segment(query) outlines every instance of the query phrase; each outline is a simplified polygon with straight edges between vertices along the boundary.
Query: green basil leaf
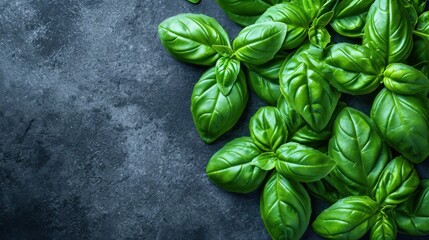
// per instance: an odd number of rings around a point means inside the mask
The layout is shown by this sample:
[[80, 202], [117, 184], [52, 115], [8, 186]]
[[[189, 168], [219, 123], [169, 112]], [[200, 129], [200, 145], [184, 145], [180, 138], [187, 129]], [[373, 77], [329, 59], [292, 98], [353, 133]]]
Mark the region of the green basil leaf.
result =
[[309, 29], [308, 33], [309, 39], [312, 44], [322, 49], [324, 49], [331, 41], [331, 36], [325, 27], [321, 27], [315, 26], [314, 25]]
[[379, 205], [369, 197], [365, 196], [349, 196], [338, 201], [330, 207], [323, 211], [316, 219], [312, 226], [314, 232], [327, 239], [359, 239], [364, 236], [366, 232], [370, 229], [373, 224], [374, 215], [376, 214], [379, 209]]
[[327, 26], [332, 19], [334, 15], [334, 11], [329, 11], [314, 20], [313, 25], [319, 27], [323, 27]]
[[158, 26], [158, 33], [161, 41], [164, 46], [172, 56], [181, 61], [201, 65], [212, 66], [220, 56], [212, 46], [215, 45], [224, 45], [229, 46], [229, 39], [227, 34], [225, 31], [215, 19], [201, 14], [191, 14], [180, 14], [165, 20]]
[[406, 12], [407, 12], [408, 17], [410, 20], [411, 27], [414, 28], [416, 26], [418, 19], [418, 14], [415, 8], [412, 3], [408, 2], [408, 0], [400, 0], [404, 7]]
[[376, 0], [370, 9], [367, 18], [368, 21], [365, 27], [363, 38], [363, 43], [373, 49], [380, 51], [388, 64], [403, 61], [408, 57], [411, 51], [413, 43], [412, 36], [412, 30], [411, 21], [405, 8], [401, 0]]
[[245, 63], [257, 65], [263, 64], [267, 62], [273, 58], [275, 54], [279, 51], [282, 45], [286, 35], [287, 30], [287, 26], [283, 23], [272, 22], [266, 23], [260, 23], [251, 25], [245, 28], [240, 32], [236, 38], [233, 43], [233, 47], [235, 52], [236, 58]]
[[397, 157], [390, 162], [388, 164], [383, 171], [378, 180], [375, 191], [375, 195], [376, 199], [380, 204], [391, 205], [397, 205], [407, 200], [414, 191], [416, 190], [419, 185], [420, 180], [418, 175], [413, 165], [407, 160], [403, 156]]
[[403, 204], [399, 207], [395, 209], [395, 221], [398, 227], [399, 231], [408, 235], [417, 236], [423, 236], [429, 234], [429, 180], [426, 179], [421, 181], [418, 190]]
[[425, 12], [419, 16], [415, 32], [414, 33], [419, 36], [423, 38], [427, 41], [429, 41], [429, 11]]
[[418, 96], [411, 96], [396, 94], [384, 88], [376, 97], [371, 109], [371, 117], [384, 139], [389, 145], [414, 163], [420, 163], [426, 159], [429, 155], [429, 114], [425, 103], [422, 97]]
[[[336, 7], [339, 1], [340, 0], [322, 0], [323, 4], [318, 11], [316, 18], [320, 17], [325, 14], [332, 10], [332, 11], [335, 10]], [[327, 25], [326, 23], [325, 27]]]
[[393, 218], [390, 213], [379, 212], [376, 217], [376, 219], [374, 225], [371, 229], [370, 239], [373, 240], [394, 240], [396, 239], [397, 231], [396, 225]]
[[363, 34], [366, 21], [366, 17], [368, 13], [369, 8], [374, 2], [374, 0], [344, 0], [339, 3], [335, 9], [335, 13], [334, 18], [331, 22], [332, 28], [338, 33], [344, 36], [351, 37], [361, 37]]
[[186, 0], [191, 3], [196, 4], [200, 2], [200, 0]]
[[427, 0], [407, 0], [412, 3], [418, 14], [422, 14], [423, 13], [425, 9], [427, 4]]
[[332, 137], [329, 142], [329, 156], [336, 160], [338, 164], [331, 174], [335, 186], [343, 195], [362, 195], [373, 196], [372, 192], [377, 182], [377, 180], [390, 158], [390, 153], [388, 148], [378, 134], [373, 123], [370, 118], [363, 113], [350, 107], [345, 107], [339, 114], [334, 123], [333, 128]]
[[218, 186], [226, 191], [242, 193], [247, 193], [256, 190], [264, 179], [267, 172], [251, 164], [253, 159], [260, 155], [260, 150], [249, 137], [243, 137], [235, 139], [228, 143], [211, 157], [206, 168], [206, 172], [209, 179]]
[[230, 46], [220, 45], [214, 45], [211, 47], [223, 57], [229, 57], [233, 56], [234, 53]]
[[258, 167], [263, 170], [268, 171], [274, 169], [277, 160], [277, 156], [272, 152], [264, 152], [252, 160], [251, 164], [254, 166]]
[[307, 32], [309, 28], [310, 22], [310, 17], [306, 14], [305, 10], [300, 7], [296, 5], [291, 3], [286, 2], [284, 3], [278, 4], [268, 8], [266, 12], [260, 16], [256, 23], [269, 22], [279, 22], [287, 24], [287, 33], [281, 49], [291, 49], [299, 47], [307, 38]]
[[319, 10], [321, 10], [326, 1], [331, 1], [329, 0], [291, 0], [290, 2], [299, 6], [306, 11], [307, 15], [309, 16], [311, 20], [313, 20], [318, 16]]
[[277, 172], [274, 172], [269, 179], [264, 188], [260, 202], [260, 211], [264, 224], [272, 239], [300, 239], [307, 228], [311, 217], [311, 205], [310, 198], [301, 184], [295, 181], [287, 179]]
[[216, 80], [219, 88], [221, 92], [224, 96], [228, 96], [232, 89], [237, 79], [238, 75], [240, 71], [240, 61], [236, 59], [227, 57], [222, 57], [217, 60], [215, 68]]
[[335, 203], [336, 202], [343, 197], [336, 188], [335, 188], [329, 175], [328, 176], [317, 181], [313, 182], [306, 183], [307, 189], [309, 190], [310, 194], [331, 204]]
[[311, 50], [300, 51], [288, 60], [280, 71], [280, 88], [284, 97], [292, 108], [296, 110], [315, 131], [320, 131], [324, 129], [329, 122], [337, 104], [340, 96], [339, 92], [331, 86], [327, 80], [315, 64], [309, 55], [316, 57], [318, 52], [314, 49], [309, 49]]
[[327, 74], [327, 78], [331, 80], [331, 84], [340, 91], [350, 94], [357, 95], [367, 94], [375, 90], [379, 86], [384, 68], [386, 64], [381, 54], [367, 47], [348, 43], [340, 43], [329, 46], [326, 50], [324, 61], [326, 65], [324, 73]]
[[396, 93], [407, 95], [413, 95], [423, 91], [427, 91], [429, 88], [429, 80], [423, 73], [416, 69], [412, 67], [405, 64], [399, 63], [394, 63], [387, 66], [384, 72], [384, 77], [383, 81], [386, 88]]
[[281, 174], [288, 178], [302, 182], [313, 182], [325, 177], [329, 174], [336, 165], [335, 160], [313, 148], [294, 142], [290, 142], [282, 145], [276, 152], [276, 154], [278, 159], [276, 163], [276, 170]]
[[224, 10], [227, 16], [234, 22], [241, 26], [245, 27], [255, 23], [256, 21], [260, 16], [260, 14], [252, 15], [242, 15], [230, 12], [226, 10]]
[[287, 126], [289, 135], [296, 131], [303, 126], [307, 125], [305, 121], [289, 104], [283, 95], [279, 97], [277, 104], [277, 108], [281, 114], [283, 119], [284, 119]]
[[248, 97], [247, 87], [244, 75], [241, 71], [237, 79], [228, 96], [224, 96], [220, 91], [216, 81], [215, 67], [213, 67], [206, 71], [194, 87], [191, 99], [191, 110], [194, 122], [201, 139], [206, 143], [212, 143], [223, 134], [228, 131], [234, 126], [241, 116], [247, 103]]
[[408, 59], [408, 64], [412, 65], [415, 68], [422, 72], [425, 76], [429, 78], [429, 41], [427, 41], [421, 38], [418, 37], [414, 39], [414, 46], [409, 58]]
[[262, 107], [254, 114], [249, 123], [250, 135], [253, 140], [258, 147], [263, 150], [269, 152], [274, 151], [284, 143], [287, 141], [288, 131], [286, 125], [281, 116], [280, 112], [274, 107], [266, 106], [268, 107]]
[[236, 14], [246, 16], [253, 16], [260, 15], [266, 11], [269, 7], [278, 3], [278, 0], [216, 0], [216, 1], [220, 7], [226, 11]]

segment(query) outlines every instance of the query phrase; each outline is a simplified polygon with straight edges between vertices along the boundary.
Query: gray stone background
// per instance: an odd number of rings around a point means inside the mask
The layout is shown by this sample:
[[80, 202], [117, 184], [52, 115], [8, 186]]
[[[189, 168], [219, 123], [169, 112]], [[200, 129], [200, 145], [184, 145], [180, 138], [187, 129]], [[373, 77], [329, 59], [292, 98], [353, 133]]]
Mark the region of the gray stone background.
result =
[[[205, 167], [210, 156], [230, 139], [248, 134], [247, 125], [251, 115], [263, 104], [252, 94], [245, 113], [238, 125], [213, 145], [205, 145], [200, 141], [193, 124], [189, 108], [192, 88], [205, 68], [181, 63], [175, 60], [165, 51], [157, 37], [157, 25], [166, 18], [184, 12], [203, 13], [217, 18], [233, 39], [240, 29], [229, 20], [213, 0], [204, 0], [198, 5], [192, 5], [183, 0], [157, 1], [139, 0], [0, 0], [0, 239], [248, 239], [269, 239], [259, 214], [259, 191], [248, 195], [241, 195], [224, 192], [210, 183], [205, 174]], [[315, 215], [327, 205], [314, 201]], [[321, 239], [309, 230], [303, 239]], [[367, 105], [348, 100], [365, 110]], [[420, 172], [425, 176], [425, 165], [420, 165]], [[401, 239], [420, 239], [400, 236]]]

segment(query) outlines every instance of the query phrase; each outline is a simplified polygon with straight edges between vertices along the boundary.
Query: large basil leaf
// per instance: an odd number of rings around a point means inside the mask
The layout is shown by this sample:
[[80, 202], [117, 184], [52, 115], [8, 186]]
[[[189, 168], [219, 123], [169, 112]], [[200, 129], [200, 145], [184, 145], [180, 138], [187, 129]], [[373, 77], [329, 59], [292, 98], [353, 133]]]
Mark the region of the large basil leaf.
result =
[[386, 88], [396, 93], [408, 95], [413, 95], [418, 93], [422, 91], [427, 91], [429, 88], [429, 80], [423, 73], [416, 69], [412, 67], [405, 64], [399, 63], [394, 63], [387, 66], [384, 72], [384, 77], [383, 81]]
[[416, 28], [415, 34], [423, 38], [427, 41], [429, 41], [429, 11], [428, 11], [426, 12], [425, 12], [419, 16]]
[[233, 46], [235, 53], [236, 58], [245, 63], [257, 65], [263, 64], [271, 60], [280, 49], [282, 45], [286, 35], [287, 26], [283, 23], [271, 22], [261, 23], [251, 25], [245, 28], [239, 33], [237, 37], [234, 41]]
[[411, 96], [396, 94], [384, 88], [376, 97], [371, 109], [371, 117], [386, 142], [393, 148], [399, 152], [412, 162], [419, 163], [425, 160], [429, 155], [429, 116], [428, 111], [425, 105], [424, 99], [419, 96]]
[[301, 184], [295, 181], [287, 179], [277, 172], [274, 172], [269, 179], [264, 188], [260, 202], [260, 211], [264, 224], [272, 239], [278, 240], [283, 239], [300, 239], [304, 233], [308, 226], [311, 214], [311, 205], [310, 198]]
[[370, 196], [377, 182], [379, 176], [388, 162], [390, 157], [390, 153], [388, 148], [378, 134], [370, 118], [363, 113], [350, 107], [345, 107], [339, 114], [334, 123], [333, 128], [332, 137], [329, 142], [329, 155], [336, 160], [338, 164], [331, 174], [335, 186], [343, 195], [365, 195]]
[[317, 49], [310, 49], [303, 51], [299, 51], [286, 62], [280, 72], [280, 88], [283, 95], [292, 108], [296, 110], [315, 131], [320, 131], [326, 127], [334, 111], [340, 96], [339, 92], [331, 86], [319, 69], [314, 65], [318, 62], [313, 61], [309, 55], [316, 58], [319, 53]]
[[309, 28], [310, 22], [310, 17], [306, 14], [305, 10], [298, 6], [294, 4], [286, 2], [271, 7], [265, 11], [255, 23], [268, 22], [281, 22], [287, 24], [287, 32], [285, 40], [283, 44], [282, 49], [291, 49], [299, 47], [307, 38], [307, 32]]
[[330, 207], [323, 211], [316, 219], [312, 226], [313, 230], [322, 237], [329, 239], [337, 239], [341, 240], [346, 239], [359, 239], [364, 236], [366, 232], [370, 229], [374, 221], [374, 216], [379, 209], [379, 205], [369, 197], [365, 196], [349, 196], [338, 201]]
[[266, 107], [262, 107], [254, 114], [249, 123], [250, 135], [257, 146], [261, 149], [268, 152], [274, 151], [287, 141], [288, 132], [286, 124], [283, 120], [281, 115], [277, 108], [268, 106]]
[[328, 176], [317, 181], [313, 182], [306, 183], [307, 189], [309, 190], [310, 194], [331, 204], [335, 203], [336, 202], [343, 197], [335, 187], [329, 174]]
[[194, 87], [191, 99], [191, 110], [194, 122], [201, 139], [206, 143], [211, 143], [234, 126], [241, 116], [247, 103], [248, 97], [247, 87], [244, 75], [241, 71], [237, 80], [228, 96], [224, 96], [220, 91], [216, 81], [215, 67], [213, 67], [206, 71]]
[[396, 225], [393, 218], [391, 212], [385, 213], [382, 211], [377, 214], [375, 222], [371, 229], [371, 233], [370, 238], [372, 240], [394, 240], [396, 239], [397, 231]]
[[405, 9], [401, 0], [376, 0], [370, 9], [367, 18], [368, 21], [365, 27], [363, 38], [363, 43], [368, 46], [381, 52], [388, 64], [403, 61], [407, 58], [411, 51], [413, 43], [412, 36], [412, 30], [411, 21], [406, 10]]
[[278, 3], [278, 0], [216, 0], [216, 1], [220, 7], [226, 11], [236, 14], [240, 15], [249, 16], [253, 16], [260, 15], [265, 12], [268, 8], [277, 3]]
[[220, 56], [212, 47], [212, 45], [230, 45], [228, 36], [225, 31], [215, 19], [201, 14], [191, 14], [180, 14], [165, 20], [159, 25], [158, 32], [161, 42], [172, 56], [181, 61], [201, 65], [212, 66]]
[[217, 60], [215, 68], [216, 80], [219, 88], [222, 94], [226, 96], [230, 93], [237, 79], [238, 75], [240, 71], [240, 61], [236, 59], [228, 57], [222, 57]]
[[367, 14], [370, 7], [373, 4], [374, 0], [344, 0], [339, 3], [335, 9], [335, 13], [334, 18], [331, 22], [332, 28], [338, 33], [345, 36], [352, 37], [361, 37], [363, 34]]
[[390, 205], [392, 206], [397, 205], [407, 200], [410, 196], [417, 188], [419, 185], [420, 180], [418, 175], [413, 165], [407, 160], [401, 156], [394, 159], [386, 166], [379, 178], [376, 186], [375, 193], [376, 200], [381, 204]]
[[293, 142], [283, 144], [276, 152], [276, 154], [278, 159], [276, 163], [276, 170], [281, 174], [291, 179], [302, 182], [313, 182], [325, 177], [329, 174], [336, 165], [335, 160], [313, 148]]
[[248, 69], [248, 79], [251, 87], [258, 97], [268, 104], [275, 106], [277, 103], [277, 101], [281, 95], [279, 83], [279, 71], [287, 55], [281, 54], [277, 54], [273, 59], [262, 65], [247, 65]]
[[251, 138], [247, 137], [243, 137], [235, 139], [228, 143], [211, 157], [208, 163], [206, 170], [207, 175], [211, 181], [221, 188], [228, 191], [241, 193], [245, 193], [253, 191], [261, 184], [267, 172], [255, 166], [251, 165], [251, 161], [261, 153], [257, 146], [253, 142]]
[[396, 209], [395, 214], [395, 220], [398, 227], [399, 231], [408, 235], [418, 236], [429, 235], [429, 180], [425, 179], [420, 182], [419, 189], [402, 205]]
[[381, 81], [381, 75], [386, 64], [381, 54], [367, 47], [363, 46], [346, 43], [339, 43], [330, 46], [325, 52], [324, 61], [326, 65], [325, 71], [327, 75], [327, 78], [331, 80], [331, 84], [339, 90], [339, 91], [355, 95], [370, 93], [378, 87]]

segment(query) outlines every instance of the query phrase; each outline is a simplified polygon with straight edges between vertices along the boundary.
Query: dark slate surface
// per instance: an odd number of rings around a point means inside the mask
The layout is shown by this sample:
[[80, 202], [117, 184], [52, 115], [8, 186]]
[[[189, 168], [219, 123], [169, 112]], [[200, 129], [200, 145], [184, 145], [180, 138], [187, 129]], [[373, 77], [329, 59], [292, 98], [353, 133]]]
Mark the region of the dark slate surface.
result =
[[[0, 0], [0, 239], [256, 239], [269, 239], [259, 215], [259, 192], [244, 196], [224, 192], [210, 183], [205, 175], [205, 166], [211, 155], [230, 139], [248, 134], [247, 126], [250, 116], [263, 104], [252, 95], [247, 110], [239, 125], [214, 145], [206, 145], [201, 142], [194, 128], [189, 107], [192, 88], [205, 68], [183, 64], [171, 58], [161, 45], [157, 37], [157, 25], [166, 18], [184, 12], [204, 13], [217, 18], [233, 38], [240, 28], [230, 22], [213, 0], [204, 0], [197, 6], [182, 0], [166, 1], [130, 0]], [[316, 213], [326, 206], [322, 203], [314, 202]], [[303, 239], [319, 239], [309, 230]]]

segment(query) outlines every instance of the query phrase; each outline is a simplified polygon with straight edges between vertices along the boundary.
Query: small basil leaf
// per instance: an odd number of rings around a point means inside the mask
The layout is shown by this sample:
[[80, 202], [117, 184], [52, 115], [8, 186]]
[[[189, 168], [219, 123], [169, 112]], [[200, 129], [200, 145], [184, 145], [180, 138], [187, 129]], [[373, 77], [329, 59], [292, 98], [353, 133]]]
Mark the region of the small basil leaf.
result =
[[200, 0], [186, 0], [191, 3], [196, 4], [200, 2]]
[[395, 221], [398, 227], [399, 231], [408, 235], [417, 236], [423, 236], [429, 234], [429, 180], [426, 179], [421, 181], [418, 189], [406, 202], [395, 209]]
[[371, 117], [384, 139], [389, 145], [414, 163], [420, 163], [426, 159], [429, 155], [429, 116], [425, 102], [423, 98], [417, 95], [413, 96], [402, 95], [394, 93], [386, 89], [384, 89], [377, 94], [371, 109]]
[[306, 14], [305, 10], [300, 7], [296, 5], [291, 3], [285, 2], [286, 3], [277, 4], [271, 7], [263, 14], [260, 17], [255, 23], [270, 22], [279, 22], [287, 24], [287, 32], [286, 37], [283, 43], [282, 49], [291, 49], [299, 47], [307, 38], [307, 32], [309, 28], [310, 22], [310, 17]]
[[417, 188], [419, 185], [420, 180], [418, 175], [412, 164], [402, 156], [401, 157], [397, 157], [390, 162], [388, 164], [383, 171], [378, 180], [375, 191], [375, 195], [376, 199], [380, 204], [391, 205], [397, 205], [407, 200], [410, 196]]
[[427, 41], [429, 41], [429, 11], [425, 12], [419, 16], [415, 32], [414, 33], [419, 36], [423, 38]]
[[267, 172], [251, 164], [253, 159], [260, 155], [261, 152], [249, 137], [243, 137], [235, 139], [228, 143], [211, 157], [206, 168], [206, 172], [209, 179], [218, 186], [226, 191], [242, 193], [250, 192], [258, 188], [264, 179]]
[[247, 103], [248, 96], [247, 86], [244, 75], [241, 71], [237, 79], [228, 96], [224, 96], [220, 91], [216, 79], [215, 68], [213, 67], [206, 71], [194, 87], [191, 99], [191, 110], [194, 122], [201, 139], [206, 143], [212, 143], [223, 134], [228, 131], [234, 126], [241, 116]]
[[248, 0], [244, 1], [230, 0], [216, 0], [216, 1], [220, 7], [226, 11], [236, 14], [246, 16], [253, 16], [260, 15], [265, 12], [266, 9], [275, 4], [279, 1], [275, 0]]
[[249, 123], [250, 135], [253, 140], [258, 147], [263, 150], [269, 152], [274, 151], [284, 143], [287, 141], [288, 131], [285, 122], [284, 122], [280, 113], [276, 107], [262, 107], [254, 114]]
[[263, 64], [267, 62], [273, 58], [275, 54], [279, 51], [282, 45], [286, 35], [287, 30], [287, 26], [283, 23], [270, 22], [268, 23], [260, 23], [251, 25], [245, 28], [240, 32], [236, 38], [233, 43], [233, 47], [235, 52], [236, 58], [245, 63], [257, 65]]
[[363, 113], [350, 107], [345, 107], [339, 114], [334, 123], [333, 128], [332, 137], [329, 142], [329, 156], [336, 160], [338, 164], [331, 174], [335, 186], [343, 195], [363, 195], [372, 196], [371, 193], [375, 186], [378, 178], [390, 159], [390, 153], [388, 148], [384, 143], [378, 134], [371, 119]]
[[308, 33], [309, 39], [312, 44], [322, 49], [324, 49], [331, 41], [331, 36], [325, 27], [312, 26], [309, 30]]
[[340, 43], [329, 46], [326, 50], [324, 60], [326, 66], [323, 73], [327, 74], [327, 78], [331, 80], [331, 84], [339, 90], [339, 91], [355, 95], [367, 94], [375, 90], [379, 85], [381, 81], [381, 76], [385, 66], [385, 62], [382, 55], [374, 50], [364, 46], [357, 45], [346, 43]]
[[263, 222], [272, 239], [300, 239], [307, 228], [311, 217], [311, 203], [308, 194], [301, 184], [295, 181], [287, 179], [277, 172], [274, 172], [269, 179], [264, 188], [260, 202], [260, 210]]
[[329, 122], [337, 104], [340, 96], [339, 92], [331, 86], [319, 69], [314, 64], [318, 63], [313, 61], [310, 56], [317, 57], [319, 50], [313, 49], [303, 51], [299, 51], [288, 60], [280, 71], [280, 88], [284, 97], [292, 108], [296, 110], [315, 131], [320, 131], [324, 129]]
[[[388, 64], [403, 61], [408, 57], [411, 51], [413, 42], [412, 41], [412, 31], [411, 20], [401, 0], [376, 0], [370, 9], [367, 18], [368, 21], [365, 27], [363, 38], [363, 44], [368, 46], [373, 49], [380, 51]], [[391, 19], [397, 19], [394, 21]]]
[[329, 174], [336, 165], [335, 160], [313, 148], [293, 142], [288, 142], [290, 143], [283, 144], [276, 152], [278, 160], [276, 163], [276, 170], [281, 174], [291, 179], [302, 182], [313, 182], [325, 177]]
[[226, 57], [222, 57], [217, 60], [215, 68], [216, 80], [219, 88], [221, 92], [224, 96], [228, 96], [232, 89], [237, 79], [238, 75], [240, 72], [240, 61], [236, 59]]
[[367, 14], [370, 7], [373, 4], [374, 0], [344, 0], [339, 3], [335, 9], [335, 14], [333, 19], [331, 23], [332, 28], [338, 33], [344, 36], [351, 37], [361, 37], [363, 34]]
[[213, 45], [212, 48], [222, 56], [225, 57], [231, 57], [233, 54], [234, 53], [230, 46], [220, 45]]
[[373, 224], [374, 215], [376, 214], [379, 209], [379, 205], [369, 197], [365, 196], [349, 196], [338, 201], [330, 207], [323, 211], [316, 219], [312, 226], [313, 230], [322, 237], [330, 239], [359, 239], [364, 236], [366, 232], [370, 229]]
[[320, 17], [326, 13], [330, 11], [335, 9], [337, 5], [339, 0], [323, 0], [323, 4], [318, 11], [317, 16], [318, 17]]
[[264, 152], [252, 160], [251, 164], [254, 166], [258, 167], [263, 170], [268, 171], [274, 169], [277, 158], [275, 154], [272, 152]]
[[399, 63], [394, 63], [387, 66], [384, 72], [384, 77], [383, 81], [386, 88], [396, 93], [407, 95], [413, 95], [418, 93], [422, 91], [427, 91], [429, 88], [429, 80], [423, 73], [416, 69], [412, 67], [405, 64]]
[[379, 212], [376, 217], [374, 225], [371, 229], [370, 238], [372, 240], [394, 240], [396, 239], [397, 231], [396, 225], [393, 218], [390, 213]]
[[330, 11], [328, 12], [327, 12], [322, 15], [314, 20], [313, 25], [319, 27], [323, 27], [327, 26], [332, 19], [334, 15], [334, 11]]
[[328, 176], [319, 180], [314, 182], [306, 183], [306, 186], [310, 193], [310, 194], [331, 204], [335, 203], [336, 202], [343, 197], [336, 188], [335, 188], [329, 175]]
[[161, 23], [158, 28], [158, 32], [161, 42], [172, 56], [181, 61], [201, 65], [212, 66], [220, 56], [212, 46], [215, 45], [225, 45], [229, 46], [229, 39], [227, 34], [225, 31], [215, 19], [201, 14], [181, 14], [168, 18]]

